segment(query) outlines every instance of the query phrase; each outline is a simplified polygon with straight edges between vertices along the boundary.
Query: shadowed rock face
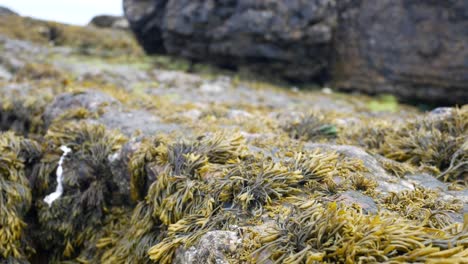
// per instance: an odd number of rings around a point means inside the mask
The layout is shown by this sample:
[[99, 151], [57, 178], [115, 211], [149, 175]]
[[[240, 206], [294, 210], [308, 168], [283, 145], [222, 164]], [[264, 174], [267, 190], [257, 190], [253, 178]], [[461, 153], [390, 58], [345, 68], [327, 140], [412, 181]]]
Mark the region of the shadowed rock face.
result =
[[296, 81], [331, 82], [335, 88], [347, 91], [358, 91], [370, 94], [391, 93], [406, 101], [418, 101], [433, 104], [463, 104], [468, 102], [468, 16], [468, 4], [464, 1], [455, 0], [443, 1], [424, 1], [318, 0], [308, 1], [302, 0], [282, 1], [266, 0], [256, 1], [234, 0], [215, 1], [169, 0], [124, 0], [125, 13], [137, 38], [147, 52], [178, 55], [189, 59], [209, 62], [232, 69], [245, 65], [250, 69]]
[[203, 60], [222, 66], [235, 69], [240, 66], [247, 66], [258, 71], [279, 74], [286, 78], [298, 80], [319, 80], [323, 78], [323, 72], [328, 66], [328, 57], [333, 28], [336, 20], [334, 2], [329, 0], [303, 0], [281, 1], [266, 0], [258, 1], [195, 1], [188, 0], [172, 1], [141, 1], [125, 0], [124, 5], [127, 17], [137, 37], [147, 52], [152, 53], [166, 53], [179, 55], [194, 60]]
[[437, 104], [468, 103], [468, 2], [452, 0], [446, 1], [399, 1], [343, 0], [338, 2], [339, 22], [335, 37], [334, 60], [332, 71], [332, 79], [336, 87], [346, 90], [357, 90], [369, 93], [391, 93], [407, 100], [419, 100]]

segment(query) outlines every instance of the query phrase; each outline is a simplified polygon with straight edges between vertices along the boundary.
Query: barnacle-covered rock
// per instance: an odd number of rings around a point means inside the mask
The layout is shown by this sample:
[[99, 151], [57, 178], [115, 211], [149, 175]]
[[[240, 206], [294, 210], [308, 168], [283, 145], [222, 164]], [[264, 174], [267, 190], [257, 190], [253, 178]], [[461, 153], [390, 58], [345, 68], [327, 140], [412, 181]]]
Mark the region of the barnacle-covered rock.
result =
[[182, 264], [187, 264], [191, 263], [195, 264], [212, 263], [226, 264], [230, 263], [229, 258], [234, 255], [241, 241], [236, 232], [230, 231], [210, 231], [200, 238], [196, 245], [186, 249], [180, 247], [176, 252], [176, 256], [173, 261], [173, 263]]

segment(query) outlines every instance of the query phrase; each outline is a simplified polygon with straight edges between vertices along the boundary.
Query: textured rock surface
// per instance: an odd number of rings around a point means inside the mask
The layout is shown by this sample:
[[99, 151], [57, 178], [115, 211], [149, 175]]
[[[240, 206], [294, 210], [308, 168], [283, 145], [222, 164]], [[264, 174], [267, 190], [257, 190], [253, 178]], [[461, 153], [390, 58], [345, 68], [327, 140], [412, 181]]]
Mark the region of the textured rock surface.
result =
[[187, 249], [179, 248], [173, 263], [180, 264], [203, 264], [207, 263], [226, 264], [230, 263], [227, 257], [235, 253], [241, 241], [236, 232], [228, 231], [211, 231], [201, 237], [197, 244]]
[[109, 129], [118, 130], [125, 135], [130, 136], [137, 132], [147, 135], [153, 135], [159, 132], [163, 132], [168, 133], [181, 128], [174, 124], [163, 124], [158, 117], [144, 110], [124, 110], [119, 102], [110, 96], [106, 94], [96, 91], [87, 91], [76, 93], [67, 93], [59, 95], [53, 101], [47, 108], [44, 114], [44, 118], [47, 127], [56, 118], [70, 110], [82, 108], [87, 110], [93, 115], [88, 118], [91, 122], [102, 124]]
[[368, 93], [391, 93], [407, 100], [420, 100], [437, 104], [463, 104], [468, 103], [468, 32], [468, 5], [466, 1], [451, 0], [447, 1], [423, 1], [385, 0], [381, 1], [365, 0], [345, 0], [337, 1], [339, 10], [338, 26], [335, 37], [335, 45], [334, 64], [331, 71], [332, 79], [335, 86], [345, 90], [355, 91], [356, 90]]
[[180, 55], [189, 59], [207, 61], [230, 68], [236, 68], [243, 65], [257, 70], [278, 74], [284, 77], [303, 80], [318, 80], [323, 78], [323, 73], [327, 66], [327, 62], [335, 19], [334, 1], [327, 0], [257, 1], [191, 1], [187, 0], [173, 1], [141, 1], [125, 0], [124, 5], [127, 17], [133, 30], [145, 49], [150, 53], [166, 53]]
[[236, 69], [243, 65], [260, 72], [265, 72], [297, 81], [330, 81], [333, 86], [345, 91], [357, 91], [370, 94], [390, 93], [408, 101], [421, 101], [432, 104], [464, 104], [468, 102], [468, 48], [468, 19], [466, 15], [468, 7], [465, 1], [454, 0], [444, 1], [341, 0], [245, 1], [238, 0], [224, 1], [155, 0], [124, 0], [126, 15], [136, 36], [147, 52], [152, 53], [173, 54], [191, 59], [211, 62], [221, 66]]

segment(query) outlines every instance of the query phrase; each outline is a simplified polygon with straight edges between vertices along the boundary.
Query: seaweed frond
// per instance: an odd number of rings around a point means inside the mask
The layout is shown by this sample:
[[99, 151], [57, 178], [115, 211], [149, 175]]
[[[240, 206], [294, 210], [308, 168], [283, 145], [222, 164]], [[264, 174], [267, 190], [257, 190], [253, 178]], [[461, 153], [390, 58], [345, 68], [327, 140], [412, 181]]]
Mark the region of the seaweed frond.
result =
[[[262, 240], [263, 245], [253, 253], [259, 258], [258, 263], [263, 263], [268, 260], [274, 263], [304, 263], [323, 262], [327, 263], [384, 262], [401, 260], [412, 261], [421, 261], [439, 258], [441, 256], [457, 258], [462, 251], [466, 249], [466, 245], [460, 245], [455, 251], [442, 244], [435, 246], [426, 246], [433, 241], [437, 240], [444, 241], [467, 235], [461, 231], [454, 234], [447, 232], [435, 232], [431, 229], [424, 228], [410, 220], [383, 213], [375, 215], [366, 215], [359, 211], [333, 203], [323, 205], [315, 201], [302, 201], [296, 204], [292, 214], [284, 218], [279, 218], [275, 226], [263, 235]], [[432, 254], [436, 252], [440, 254]]]
[[308, 141], [316, 141], [322, 139], [334, 138], [338, 135], [338, 130], [336, 126], [332, 124], [322, 115], [315, 113], [307, 115], [285, 125], [283, 128], [289, 135], [292, 139], [298, 139]]
[[277, 200], [284, 196], [291, 195], [298, 192], [297, 186], [304, 178], [299, 171], [292, 171], [280, 164], [269, 161], [255, 161], [237, 164], [234, 164], [226, 173], [219, 183], [219, 197], [220, 201], [227, 203], [233, 202], [233, 206], [237, 206], [245, 210], [256, 210], [261, 209], [263, 205], [271, 204], [273, 200]]
[[0, 259], [5, 259], [10, 261], [7, 263], [19, 263], [27, 260], [30, 255], [34, 252], [25, 234], [26, 224], [24, 219], [29, 210], [32, 203], [32, 196], [28, 179], [25, 172], [25, 166], [40, 156], [42, 150], [36, 142], [16, 136], [12, 132], [0, 133], [0, 231]]

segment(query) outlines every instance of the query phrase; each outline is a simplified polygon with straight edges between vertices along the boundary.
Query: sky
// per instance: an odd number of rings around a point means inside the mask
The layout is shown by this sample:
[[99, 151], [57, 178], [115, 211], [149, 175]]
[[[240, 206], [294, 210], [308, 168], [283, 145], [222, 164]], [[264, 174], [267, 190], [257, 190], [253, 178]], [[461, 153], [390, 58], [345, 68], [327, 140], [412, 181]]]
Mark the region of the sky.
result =
[[0, 0], [0, 6], [4, 6], [9, 8], [23, 16], [26, 16], [65, 23], [79, 25], [85, 25], [96, 15], [103, 14], [118, 15], [122, 15], [122, 0]]

